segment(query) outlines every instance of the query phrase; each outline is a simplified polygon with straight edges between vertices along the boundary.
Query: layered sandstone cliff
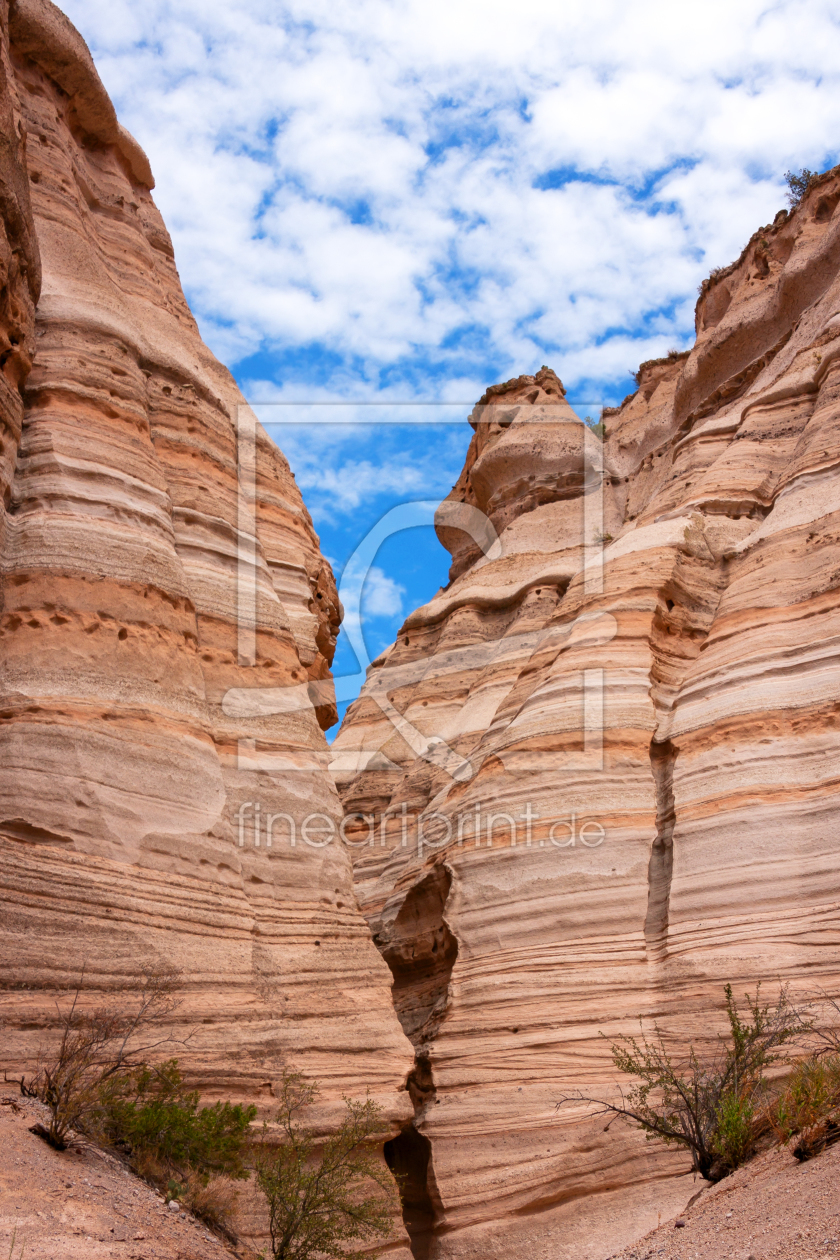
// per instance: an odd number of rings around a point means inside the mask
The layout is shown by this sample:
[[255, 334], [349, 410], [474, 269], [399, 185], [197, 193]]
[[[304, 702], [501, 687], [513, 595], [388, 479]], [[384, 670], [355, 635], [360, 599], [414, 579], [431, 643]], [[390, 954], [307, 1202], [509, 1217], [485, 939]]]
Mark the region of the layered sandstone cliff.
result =
[[685, 1200], [684, 1160], [646, 1145], [640, 1135], [554, 1103], [576, 1086], [602, 1097], [616, 1086], [604, 1039], [658, 1021], [679, 1042], [707, 1037], [719, 1027], [723, 983], [837, 987], [840, 980], [840, 777], [840, 172], [813, 182], [799, 207], [756, 233], [737, 262], [706, 281], [697, 306], [697, 341], [691, 352], [641, 366], [638, 392], [605, 415], [605, 442], [581, 425], [550, 369], [489, 389], [475, 410], [465, 468], [439, 520], [438, 534], [453, 556], [450, 584], [407, 620], [396, 642], [376, 662], [336, 741], [334, 770], [354, 826], [356, 886], [380, 949], [392, 969], [395, 1006], [416, 1051], [415, 1124], [392, 1149], [412, 1188], [406, 1212], [416, 1258], [604, 1257]]
[[[340, 845], [289, 844], [289, 828], [318, 813], [322, 833], [342, 817], [321, 728], [335, 719], [329, 671], [340, 616], [333, 579], [288, 464], [253, 419], [229, 374], [204, 347], [181, 290], [170, 239], [152, 198], [148, 160], [119, 124], [81, 36], [48, 0], [3, 2], [0, 119], [0, 369], [0, 854], [3, 1065], [28, 1070], [54, 1016], [54, 998], [80, 979], [95, 993], [130, 992], [145, 968], [180, 968], [185, 999], [176, 1019], [193, 1034], [179, 1057], [203, 1088], [270, 1103], [271, 1079], [287, 1061], [323, 1082], [327, 1104], [370, 1090], [396, 1122], [406, 1114], [404, 1080], [412, 1058], [391, 1006], [388, 971], [355, 904], [348, 858]], [[285, 713], [245, 719], [224, 699], [231, 689], [284, 688], [297, 698]], [[275, 844], [267, 848], [265, 820], [276, 814]]]

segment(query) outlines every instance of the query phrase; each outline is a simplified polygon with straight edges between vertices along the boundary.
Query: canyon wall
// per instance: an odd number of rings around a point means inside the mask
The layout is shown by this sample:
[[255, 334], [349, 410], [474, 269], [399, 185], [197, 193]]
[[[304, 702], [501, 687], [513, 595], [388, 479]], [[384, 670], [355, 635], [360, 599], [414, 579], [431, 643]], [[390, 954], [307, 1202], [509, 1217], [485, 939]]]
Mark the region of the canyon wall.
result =
[[755, 233], [736, 264], [714, 273], [701, 287], [694, 349], [641, 365], [636, 393], [603, 415], [606, 438], [582, 426], [549, 368], [489, 389], [470, 417], [474, 431], [462, 475], [438, 517], [438, 534], [454, 558], [448, 586], [409, 616], [397, 640], [376, 662], [334, 745], [334, 771], [351, 818], [357, 892], [392, 976], [396, 1010], [415, 1048], [414, 1123], [390, 1149], [410, 1187], [405, 1212], [415, 1258], [430, 1260], [605, 1257], [678, 1208], [694, 1189], [684, 1157], [646, 1144], [640, 1134], [556, 1101], [570, 1091], [611, 1098], [616, 1087], [607, 1038], [661, 1025], [676, 1046], [713, 1037], [722, 1026], [723, 985], [730, 980], [739, 995], [763, 979], [768, 996], [788, 980], [795, 991], [840, 987], [840, 776], [840, 173], [814, 180], [799, 207]]
[[[333, 577], [287, 462], [254, 420], [230, 376], [203, 344], [179, 283], [170, 238], [153, 201], [149, 161], [118, 121], [79, 32], [46, 0], [4, 1], [0, 102], [0, 268], [0, 564], [0, 862], [3, 1067], [28, 1071], [55, 1017], [54, 998], [84, 980], [93, 994], [132, 993], [150, 968], [177, 967], [184, 999], [171, 1032], [191, 1029], [189, 1042], [174, 1051], [203, 1090], [271, 1104], [272, 1081], [286, 1062], [323, 1082], [326, 1125], [344, 1093], [376, 1097], [395, 1129], [411, 1111], [404, 1085], [412, 1057], [390, 1002], [390, 975], [355, 904], [349, 860], [341, 845], [266, 844], [268, 814], [284, 837], [312, 813], [333, 829], [342, 817], [322, 728], [336, 719], [329, 670], [340, 617]], [[244, 718], [228, 692], [279, 687], [296, 699], [287, 712]]]

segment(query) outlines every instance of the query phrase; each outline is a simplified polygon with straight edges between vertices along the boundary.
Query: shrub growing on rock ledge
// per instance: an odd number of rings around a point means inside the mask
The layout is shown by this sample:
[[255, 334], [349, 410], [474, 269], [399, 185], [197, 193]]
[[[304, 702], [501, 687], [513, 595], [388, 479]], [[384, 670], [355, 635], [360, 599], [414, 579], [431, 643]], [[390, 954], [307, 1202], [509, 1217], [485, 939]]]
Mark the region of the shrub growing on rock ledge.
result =
[[557, 1108], [572, 1101], [598, 1104], [597, 1114], [610, 1114], [641, 1127], [649, 1139], [686, 1148], [691, 1156], [693, 1169], [709, 1181], [718, 1181], [746, 1161], [753, 1154], [759, 1129], [755, 1119], [767, 1091], [766, 1070], [786, 1057], [782, 1049], [811, 1029], [800, 1008], [790, 1003], [787, 988], [782, 988], [775, 1005], [761, 1003], [759, 985], [754, 997], [746, 996], [746, 1013], [741, 1015], [729, 984], [725, 988], [728, 1032], [706, 1056], [691, 1046], [683, 1059], [675, 1058], [658, 1026], [653, 1037], [622, 1037], [610, 1045], [615, 1068], [639, 1082], [625, 1092], [621, 1089], [619, 1103], [590, 1098], [578, 1093], [561, 1098]]
[[812, 171], [807, 168], [802, 168], [798, 173], [788, 170], [784, 177], [788, 187], [787, 199], [791, 208], [798, 206], [813, 179], [817, 176], [818, 172]]

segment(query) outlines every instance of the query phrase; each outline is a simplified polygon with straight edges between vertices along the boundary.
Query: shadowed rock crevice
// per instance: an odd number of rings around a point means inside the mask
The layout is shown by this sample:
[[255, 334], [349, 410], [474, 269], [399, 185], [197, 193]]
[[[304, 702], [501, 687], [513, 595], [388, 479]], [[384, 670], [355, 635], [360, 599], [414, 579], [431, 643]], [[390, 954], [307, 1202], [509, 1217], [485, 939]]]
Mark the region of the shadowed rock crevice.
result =
[[457, 941], [444, 918], [444, 910], [451, 886], [451, 874], [445, 866], [437, 866], [409, 891], [390, 929], [377, 934], [374, 939], [393, 975], [392, 995], [396, 1011], [405, 1032], [416, 1049], [433, 1037], [444, 1015], [448, 999], [450, 977], [458, 952]]
[[397, 1137], [385, 1144], [385, 1158], [398, 1180], [404, 1221], [415, 1260], [433, 1260], [435, 1229], [444, 1215], [435, 1177], [431, 1141], [419, 1128], [428, 1106], [434, 1102], [436, 1093], [428, 1049], [443, 1019], [449, 999], [449, 983], [458, 952], [457, 940], [443, 917], [452, 882], [451, 871], [443, 864], [434, 868], [410, 890], [390, 928], [373, 937], [393, 975], [392, 993], [394, 1006], [404, 1030], [415, 1048], [415, 1067], [405, 1083], [416, 1115]]
[[413, 1260], [434, 1260], [434, 1231], [438, 1213], [436, 1205], [437, 1193], [431, 1156], [431, 1144], [428, 1138], [419, 1132], [411, 1121], [398, 1136], [385, 1144], [384, 1153], [388, 1166], [398, 1181], [402, 1205], [403, 1220], [409, 1237]]
[[660, 743], [652, 739], [650, 747], [650, 757], [656, 792], [656, 834], [651, 850], [648, 869], [648, 903], [644, 931], [647, 955], [650, 961], [659, 961], [667, 956], [667, 947], [670, 893], [673, 868], [673, 836], [676, 818], [673, 779], [677, 750], [670, 739]]

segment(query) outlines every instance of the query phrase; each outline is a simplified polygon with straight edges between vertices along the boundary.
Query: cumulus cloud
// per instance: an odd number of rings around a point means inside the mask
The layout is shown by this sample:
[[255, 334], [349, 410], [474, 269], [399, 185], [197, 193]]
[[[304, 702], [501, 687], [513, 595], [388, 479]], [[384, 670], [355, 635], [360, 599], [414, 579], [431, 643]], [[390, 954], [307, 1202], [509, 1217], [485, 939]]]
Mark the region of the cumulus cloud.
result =
[[[836, 160], [840, 120], [840, 27], [831, 0], [711, 0], [691, 8], [659, 0], [565, 0], [340, 0], [145, 0], [64, 0], [66, 11], [86, 36], [123, 119], [150, 154], [183, 279], [204, 333], [217, 352], [282, 397], [290, 388], [346, 397], [392, 394], [453, 397], [505, 375], [551, 363], [579, 394], [618, 390], [639, 360], [690, 340], [696, 285], [711, 268], [735, 258], [748, 235], [784, 204], [782, 173], [787, 167], [823, 167]], [[362, 461], [354, 471], [361, 485], [371, 474]]]
[[394, 617], [401, 616], [403, 612], [403, 598], [406, 589], [387, 575], [381, 568], [375, 566], [369, 571], [363, 594], [363, 608], [369, 617]]

